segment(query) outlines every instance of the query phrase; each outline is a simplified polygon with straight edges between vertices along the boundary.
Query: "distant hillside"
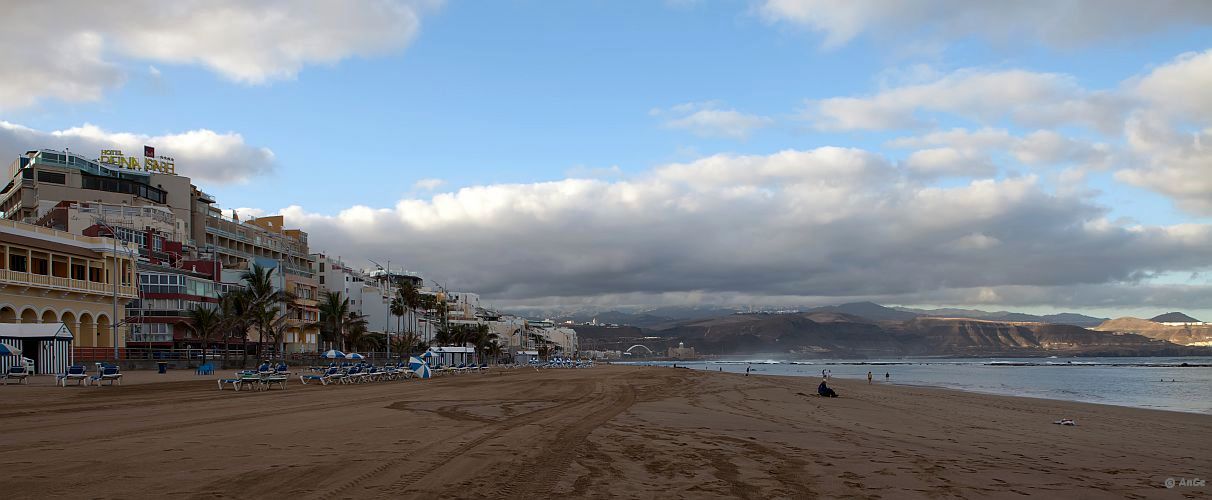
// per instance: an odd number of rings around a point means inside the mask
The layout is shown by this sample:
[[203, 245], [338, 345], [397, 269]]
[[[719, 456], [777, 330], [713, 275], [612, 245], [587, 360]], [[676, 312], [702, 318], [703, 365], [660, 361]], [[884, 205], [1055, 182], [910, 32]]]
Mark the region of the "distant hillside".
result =
[[833, 306], [827, 306], [810, 309], [809, 312], [837, 312], [847, 314], [878, 321], [886, 320], [901, 321], [916, 318], [917, 314], [887, 307], [870, 302], [858, 302], [856, 303], [849, 303]]
[[1034, 322], [1060, 324], [1088, 327], [1096, 326], [1107, 320], [1107, 318], [1100, 318], [1074, 313], [1061, 313], [1046, 315], [1035, 315], [1004, 311], [991, 312], [979, 310], [948, 308], [930, 310], [899, 307], [895, 310], [913, 313], [920, 316], [955, 318], [966, 318], [996, 321], [1023, 322]]
[[1197, 326], [1167, 326], [1156, 321], [1130, 317], [1123, 317], [1107, 321], [1091, 329], [1099, 331], [1134, 333], [1157, 339], [1184, 345], [1212, 345], [1212, 326], [1207, 325]]
[[664, 338], [669, 342], [682, 341], [707, 354], [787, 353], [792, 355], [830, 357], [887, 357], [913, 355], [991, 356], [1106, 355], [1175, 355], [1212, 353], [1210, 349], [1190, 348], [1140, 335], [1095, 331], [1071, 325], [1015, 323], [970, 319], [915, 317], [905, 321], [882, 320], [878, 322], [841, 312], [818, 311], [798, 314], [739, 314], [725, 317], [683, 322], [675, 327], [650, 333]]
[[1162, 322], [1200, 322], [1198, 320], [1180, 312], [1170, 312], [1156, 316], [1150, 319], [1150, 321], [1161, 323]]

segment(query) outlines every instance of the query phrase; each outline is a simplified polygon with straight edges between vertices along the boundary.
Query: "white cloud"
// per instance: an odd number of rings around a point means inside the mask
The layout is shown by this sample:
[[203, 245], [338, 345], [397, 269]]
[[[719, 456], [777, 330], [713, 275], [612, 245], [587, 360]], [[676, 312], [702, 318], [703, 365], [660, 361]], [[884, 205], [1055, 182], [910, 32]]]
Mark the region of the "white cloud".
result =
[[1155, 69], [1140, 79], [1133, 89], [1136, 94], [1150, 103], [1152, 110], [1171, 116], [1207, 123], [1212, 119], [1212, 48], [1203, 52], [1182, 54], [1170, 62]]
[[437, 189], [446, 183], [446, 180], [435, 178], [428, 178], [419, 180], [414, 183], [414, 189], [418, 189], [426, 191], [432, 191]]
[[949, 147], [919, 150], [912, 153], [905, 162], [906, 167], [916, 174], [926, 177], [949, 176], [972, 177], [987, 177], [996, 174], [997, 168], [987, 156]]
[[841, 46], [868, 32], [884, 39], [910, 39], [922, 44], [921, 39], [955, 39], [973, 36], [985, 38], [998, 43], [1020, 43], [1024, 39], [1057, 46], [1086, 45], [1101, 41], [1160, 32], [1182, 26], [1197, 26], [1212, 23], [1212, 4], [1201, 0], [1159, 0], [1145, 4], [1131, 0], [1065, 0], [1053, 2], [1018, 1], [1002, 2], [977, 2], [962, 0], [919, 0], [892, 2], [876, 0], [763, 0], [756, 10], [769, 22], [785, 22], [824, 34], [823, 46], [830, 48]]
[[965, 68], [932, 81], [884, 89], [872, 95], [863, 97], [838, 97], [809, 101], [803, 116], [821, 130], [875, 130], [923, 127], [932, 124], [928, 113], [944, 113], [987, 124], [1013, 120], [1033, 125], [1054, 126], [1068, 124], [1077, 124], [1100, 130], [1116, 130], [1121, 123], [1125, 105], [1124, 101], [1111, 93], [1085, 91], [1070, 76], [1052, 73], [1039, 73], [1021, 70], [990, 71]]
[[721, 109], [720, 103], [712, 101], [679, 104], [666, 110], [656, 109], [650, 111], [650, 115], [662, 117], [666, 127], [685, 130], [704, 137], [723, 137], [737, 139], [745, 139], [755, 130], [772, 124], [773, 120], [766, 117], [747, 114], [731, 109]]
[[422, 198], [403, 199], [392, 207], [355, 206], [332, 215], [313, 213], [295, 205], [282, 211], [292, 223], [308, 230], [313, 249], [346, 255], [386, 255], [407, 247], [408, 267], [422, 269], [451, 287], [479, 291], [490, 301], [577, 301], [687, 298], [896, 297], [905, 304], [913, 297], [953, 297], [984, 288], [1003, 297], [1015, 297], [1013, 290], [1033, 290], [1040, 298], [1054, 291], [1102, 283], [1119, 291], [1155, 273], [1199, 271], [1209, 266], [1203, 256], [1212, 251], [1212, 226], [1129, 226], [1105, 219], [1106, 210], [1079, 194], [1050, 192], [1033, 176], [977, 181], [946, 187], [922, 185], [880, 155], [856, 149], [820, 148], [749, 156], [721, 155], [665, 166], [621, 180], [569, 179], [553, 182], [475, 186]]
[[1190, 212], [1203, 215], [1212, 215], [1212, 127], [1190, 132], [1176, 130], [1146, 114], [1140, 114], [1128, 122], [1128, 141], [1137, 158], [1137, 166], [1117, 172], [1116, 179], [1158, 192], [1174, 199], [1179, 207]]
[[120, 149], [134, 155], [145, 145], [155, 146], [159, 154], [174, 157], [177, 173], [193, 178], [195, 182], [217, 184], [238, 183], [271, 171], [275, 164], [275, 155], [270, 149], [248, 145], [240, 134], [232, 132], [221, 133], [204, 129], [155, 136], [138, 133], [108, 131], [91, 124], [47, 132], [0, 120], [0, 150], [18, 154], [24, 151], [43, 148], [68, 149], [89, 157], [97, 157], [102, 149]]
[[1089, 168], [1102, 168], [1108, 165], [1112, 155], [1111, 146], [1104, 143], [1091, 143], [1071, 138], [1051, 130], [1039, 130], [1018, 139], [1012, 147], [1015, 157], [1020, 161], [1029, 165], [1077, 164]]
[[0, 60], [16, 73], [0, 82], [0, 110], [28, 106], [44, 98], [72, 101], [93, 101], [125, 81], [125, 59], [168, 64], [198, 64], [237, 82], [256, 84], [295, 77], [305, 65], [331, 64], [353, 56], [371, 56], [403, 49], [419, 31], [420, 15], [432, 2], [385, 0], [352, 0], [338, 3], [319, 0], [242, 2], [237, 0], [183, 0], [167, 3], [154, 0], [127, 0], [120, 2], [70, 2], [63, 0], [9, 3], [0, 19]]
[[1129, 89], [1148, 104], [1128, 118], [1126, 129], [1126, 141], [1134, 159], [1133, 167], [1118, 171], [1116, 179], [1155, 191], [1172, 198], [1180, 208], [1200, 215], [1212, 215], [1212, 89], [1212, 49], [1203, 52], [1183, 54], [1134, 81]]

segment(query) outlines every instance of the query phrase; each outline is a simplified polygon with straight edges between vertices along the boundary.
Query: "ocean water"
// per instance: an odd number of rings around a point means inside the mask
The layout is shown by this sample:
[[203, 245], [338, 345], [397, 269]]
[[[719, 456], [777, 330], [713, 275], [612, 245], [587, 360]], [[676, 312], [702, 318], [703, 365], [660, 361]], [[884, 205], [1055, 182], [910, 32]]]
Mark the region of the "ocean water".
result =
[[[1128, 357], [1103, 358], [908, 358], [877, 360], [794, 360], [740, 359], [675, 362], [635, 362], [631, 364], [687, 367], [693, 369], [744, 373], [747, 367], [760, 374], [820, 378], [822, 369], [830, 370], [835, 378], [865, 380], [868, 371], [874, 372], [875, 382], [938, 387], [990, 394], [1023, 396], [1208, 414], [1212, 414], [1212, 357]], [[1182, 363], [1201, 366], [1181, 367]]]

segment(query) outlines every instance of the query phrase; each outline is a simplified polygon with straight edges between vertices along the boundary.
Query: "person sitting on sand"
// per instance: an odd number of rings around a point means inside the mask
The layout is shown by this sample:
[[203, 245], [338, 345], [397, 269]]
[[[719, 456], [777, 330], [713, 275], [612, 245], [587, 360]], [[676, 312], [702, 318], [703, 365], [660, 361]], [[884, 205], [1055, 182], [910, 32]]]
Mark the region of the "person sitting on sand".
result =
[[825, 380], [823, 380], [818, 387], [818, 395], [825, 397], [839, 397], [835, 391], [828, 387]]

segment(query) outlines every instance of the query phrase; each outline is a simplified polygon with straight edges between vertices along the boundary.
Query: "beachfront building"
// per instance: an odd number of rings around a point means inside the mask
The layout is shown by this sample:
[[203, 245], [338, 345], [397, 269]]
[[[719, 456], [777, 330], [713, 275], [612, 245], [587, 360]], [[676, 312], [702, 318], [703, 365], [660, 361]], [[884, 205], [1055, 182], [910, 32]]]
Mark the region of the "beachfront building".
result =
[[44, 149], [28, 151], [8, 166], [5, 186], [0, 191], [0, 210], [5, 218], [34, 224], [62, 201], [86, 201], [115, 205], [164, 207], [174, 213], [174, 218], [185, 220], [184, 231], [189, 232], [192, 207], [189, 194], [191, 187], [189, 178], [175, 175], [170, 169], [149, 170], [132, 168], [124, 159], [123, 166], [118, 165], [114, 155], [104, 155], [99, 159], [90, 159], [72, 152]]
[[480, 304], [480, 298], [478, 294], [467, 292], [447, 292], [443, 295], [446, 301], [448, 312], [448, 318], [452, 320], [475, 320], [482, 311]]
[[319, 323], [319, 286], [316, 278], [292, 273], [285, 273], [286, 290], [293, 296], [292, 302], [287, 309], [290, 317], [287, 321], [287, 327], [284, 333], [283, 346], [284, 351], [288, 353], [314, 352], [319, 350], [319, 327], [311, 326]]
[[[241, 222], [234, 212], [230, 218], [225, 216], [216, 208], [199, 199], [199, 205], [207, 204], [207, 215], [204, 220], [203, 251], [218, 261], [222, 269], [223, 283], [239, 283], [243, 274], [252, 269], [254, 265], [274, 270], [272, 282], [275, 290], [285, 290], [294, 296], [293, 300], [281, 308], [287, 316], [287, 327], [283, 335], [283, 351], [288, 352], [316, 352], [319, 348], [319, 327], [313, 326], [318, 320], [319, 283], [316, 277], [316, 263], [309, 253], [307, 235], [303, 230], [286, 228], [284, 217], [279, 215], [254, 218]], [[260, 341], [261, 335], [254, 332], [252, 337]]]
[[138, 280], [140, 285], [140, 297], [130, 302], [127, 309], [130, 319], [128, 345], [133, 348], [214, 348], [220, 345], [243, 346], [245, 339], [241, 337], [225, 338], [218, 336], [205, 342], [191, 324], [189, 311], [195, 307], [217, 307], [220, 295], [235, 287], [215, 281], [217, 264], [212, 261], [183, 261], [180, 268], [142, 262], [139, 266]]
[[541, 321], [528, 321], [528, 334], [531, 346], [541, 349], [545, 346], [550, 353], [561, 353], [565, 355], [575, 355], [579, 350], [579, 341], [575, 330], [564, 326], [556, 325], [551, 319]]
[[425, 311], [417, 310], [399, 317], [391, 313], [391, 302], [406, 281], [422, 293], [433, 293], [425, 288], [423, 278], [417, 273], [402, 271], [389, 272], [382, 270], [367, 271], [353, 268], [339, 258], [333, 258], [323, 253], [312, 254], [316, 263], [318, 282], [322, 290], [341, 294], [350, 300], [350, 308], [357, 314], [364, 316], [367, 322], [368, 330], [396, 335], [406, 332], [415, 332], [424, 342], [432, 339], [434, 325]]
[[127, 303], [139, 297], [135, 284], [135, 266], [137, 250], [133, 245], [103, 237], [80, 235], [10, 220], [0, 220], [0, 323], [64, 323], [74, 336], [76, 347], [125, 347], [124, 335], [114, 335], [113, 325], [124, 322]]

